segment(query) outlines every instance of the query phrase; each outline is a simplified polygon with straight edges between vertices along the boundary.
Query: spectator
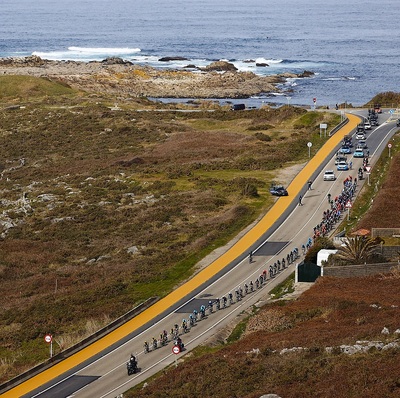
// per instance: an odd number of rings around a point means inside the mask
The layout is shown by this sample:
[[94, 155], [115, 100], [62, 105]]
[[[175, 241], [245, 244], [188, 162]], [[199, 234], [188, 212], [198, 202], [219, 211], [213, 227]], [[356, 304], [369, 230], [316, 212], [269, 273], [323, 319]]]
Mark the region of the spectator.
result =
[[302, 203], [302, 197], [300, 194], [298, 201], [299, 200], [298, 206], [299, 205], [300, 206], [304, 205]]

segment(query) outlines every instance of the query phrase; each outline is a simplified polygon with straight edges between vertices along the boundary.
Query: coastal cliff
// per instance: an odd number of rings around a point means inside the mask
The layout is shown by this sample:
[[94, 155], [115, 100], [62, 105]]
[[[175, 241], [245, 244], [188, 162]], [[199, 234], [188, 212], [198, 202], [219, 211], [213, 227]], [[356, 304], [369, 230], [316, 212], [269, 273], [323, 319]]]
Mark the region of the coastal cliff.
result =
[[61, 82], [76, 89], [94, 92], [104, 92], [112, 94], [127, 95], [133, 97], [150, 97], [161, 98], [165, 97], [178, 98], [244, 98], [259, 94], [279, 91], [277, 85], [289, 78], [308, 77], [314, 73], [306, 71], [299, 75], [290, 73], [268, 76], [259, 76], [251, 72], [244, 72], [236, 71], [229, 62], [221, 61], [215, 62], [202, 69], [188, 64], [187, 70], [162, 70], [149, 67], [136, 65], [118, 58], [109, 58], [100, 62], [54, 61], [42, 59], [36, 56], [21, 58], [0, 58], [0, 75], [28, 75], [45, 78]]

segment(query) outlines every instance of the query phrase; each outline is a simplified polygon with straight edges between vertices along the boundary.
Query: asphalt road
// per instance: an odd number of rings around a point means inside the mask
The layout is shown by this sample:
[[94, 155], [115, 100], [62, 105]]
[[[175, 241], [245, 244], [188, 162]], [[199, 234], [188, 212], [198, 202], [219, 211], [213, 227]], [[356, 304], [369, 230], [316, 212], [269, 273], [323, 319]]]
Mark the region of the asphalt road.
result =
[[[288, 187], [289, 197], [279, 199], [266, 217], [255, 225], [242, 239], [244, 243], [234, 242], [231, 249], [232, 255], [226, 262], [223, 255], [219, 258], [229, 264], [204, 279], [203, 283], [196, 287], [190, 286], [177, 302], [171, 299], [171, 307], [166, 306], [160, 312], [157, 306], [148, 322], [143, 322], [139, 319], [131, 325], [133, 332], [79, 365], [67, 370], [49, 382], [44, 378], [40, 386], [22, 397], [115, 397], [169, 365], [186, 366], [178, 360], [199, 344], [213, 337], [223, 328], [234, 323], [243, 311], [259, 301], [266, 300], [268, 291], [289, 276], [301, 259], [302, 255], [286, 269], [267, 281], [262, 288], [258, 289], [223, 309], [207, 312], [206, 318], [197, 322], [188, 333], [184, 333], [180, 336], [185, 344], [185, 350], [177, 355], [172, 353], [173, 342], [169, 341], [167, 345], [145, 354], [143, 352], [143, 341], [151, 341], [152, 337], [158, 338], [163, 330], [170, 331], [174, 324], [181, 325], [183, 318], [187, 319], [194, 309], [199, 310], [201, 305], [235, 291], [238, 287], [257, 279], [261, 273], [277, 260], [281, 260], [296, 247], [300, 249], [312, 235], [313, 227], [321, 221], [323, 211], [328, 208], [327, 196], [329, 192], [333, 197], [339, 194], [343, 187], [343, 180], [350, 175], [357, 177], [357, 170], [362, 163], [362, 159], [353, 159], [353, 170], [344, 172], [335, 171], [337, 178], [336, 182], [324, 182], [322, 176], [325, 169], [335, 169], [333, 155], [338, 147], [327, 149], [321, 156], [325, 159], [321, 165], [310, 162]], [[367, 133], [367, 142], [370, 152], [370, 161], [373, 174], [373, 166], [380, 153], [386, 149], [388, 141], [396, 129], [394, 123], [385, 123], [389, 116], [383, 113], [380, 117], [380, 126]], [[130, 353], [134, 353], [139, 359], [139, 372], [131, 376], [127, 376], [126, 365]], [[300, 193], [303, 197], [303, 206], [297, 206], [297, 198]], [[254, 255], [251, 264], [247, 255], [251, 246]], [[307, 182], [311, 177], [313, 181], [312, 190], [307, 190]], [[368, 183], [367, 178], [358, 184], [357, 195], [363, 183]]]

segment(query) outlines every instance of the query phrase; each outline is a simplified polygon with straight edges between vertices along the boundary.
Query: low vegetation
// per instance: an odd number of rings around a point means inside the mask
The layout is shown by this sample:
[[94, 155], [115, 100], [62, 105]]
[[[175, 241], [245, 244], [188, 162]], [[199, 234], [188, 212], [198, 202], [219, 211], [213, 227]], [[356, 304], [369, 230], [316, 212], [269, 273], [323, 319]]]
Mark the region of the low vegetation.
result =
[[[274, 200], [267, 190], [271, 181], [280, 180], [279, 169], [306, 161], [308, 140], [318, 149], [326, 140], [318, 136], [321, 121], [333, 128], [339, 121], [337, 115], [313, 112], [310, 118], [306, 110], [287, 106], [276, 109], [268, 107], [248, 112], [232, 112], [216, 106], [197, 112], [182, 112], [142, 99], [134, 100], [77, 92], [58, 83], [30, 77], [4, 76], [0, 88], [0, 95], [6, 105], [0, 110], [0, 227], [0, 292], [4, 303], [0, 311], [0, 356], [2, 360], [0, 380], [4, 381], [48, 357], [48, 347], [42, 342], [45, 333], [53, 333], [56, 352], [90, 334], [94, 325], [99, 327], [129, 310], [150, 296], [163, 296], [195, 272], [197, 262], [214, 249], [224, 244], [271, 206]], [[260, 141], [259, 132], [271, 137]]]
[[[220, 344], [220, 350], [213, 354], [187, 357], [177, 369], [169, 369], [160, 377], [144, 386], [139, 386], [126, 393], [127, 397], [185, 396], [258, 398], [271, 392], [283, 397], [397, 397], [400, 393], [399, 365], [400, 355], [400, 305], [398, 291], [400, 287], [400, 269], [396, 268], [389, 274], [358, 278], [339, 279], [323, 277], [296, 301], [276, 300], [239, 324], [228, 344]], [[399, 180], [399, 137], [395, 136], [392, 141], [392, 159], [385, 150], [370, 176], [371, 185], [365, 184], [361, 194], [354, 204], [350, 221], [345, 220], [341, 227], [350, 232], [359, 228], [386, 227], [399, 226], [397, 203]], [[335, 248], [329, 238], [320, 238], [307, 253], [306, 260], [315, 263], [317, 251], [321, 248]], [[283, 293], [290, 292], [292, 284], [289, 278], [286, 282], [270, 293], [271, 297], [281, 298]], [[356, 237], [354, 241], [370, 247], [372, 255], [375, 241]], [[362, 261], [371, 260], [369, 255]]]
[[[212, 354], [186, 357], [179, 366], [166, 369], [162, 375], [145, 386], [141, 385], [124, 394], [124, 397], [185, 397], [256, 398], [272, 393], [282, 397], [335, 397], [339, 398], [362, 397], [398, 397], [400, 393], [400, 323], [400, 299], [398, 292], [400, 285], [399, 271], [382, 276], [340, 279], [324, 277], [295, 301], [277, 301], [263, 307], [249, 322], [239, 341], [223, 346]], [[361, 350], [362, 346], [370, 348]]]

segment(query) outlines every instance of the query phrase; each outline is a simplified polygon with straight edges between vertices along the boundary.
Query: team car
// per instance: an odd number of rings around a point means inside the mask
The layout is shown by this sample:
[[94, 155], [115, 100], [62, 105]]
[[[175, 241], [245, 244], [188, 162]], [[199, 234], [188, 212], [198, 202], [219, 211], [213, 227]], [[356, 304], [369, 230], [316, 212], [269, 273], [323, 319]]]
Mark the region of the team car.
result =
[[362, 132], [357, 132], [356, 135], [356, 139], [359, 140], [365, 140], [366, 138], [365, 134]]
[[327, 170], [324, 172], [323, 179], [325, 181], [335, 181], [336, 179], [336, 177], [333, 170]]
[[341, 162], [342, 161], [347, 162], [347, 157], [342, 155], [340, 155], [336, 157], [335, 162], [336, 167], [340, 161]]
[[339, 149], [339, 153], [344, 154], [351, 154], [351, 148], [348, 146], [343, 146]]
[[364, 158], [364, 152], [362, 148], [357, 148], [354, 152], [353, 156], [355, 157], [353, 158]]
[[343, 161], [342, 161], [338, 163], [337, 168], [338, 171], [345, 171], [349, 170], [349, 166], [347, 162]]

